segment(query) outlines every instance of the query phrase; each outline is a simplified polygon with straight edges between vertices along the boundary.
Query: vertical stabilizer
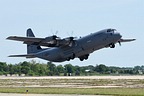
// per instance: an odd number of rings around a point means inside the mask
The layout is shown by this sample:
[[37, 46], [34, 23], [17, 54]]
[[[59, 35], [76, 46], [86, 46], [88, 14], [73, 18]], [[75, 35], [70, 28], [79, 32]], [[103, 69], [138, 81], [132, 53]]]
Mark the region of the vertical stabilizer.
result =
[[[34, 45], [33, 42], [30, 42], [30, 44], [27, 44], [27, 54], [36, 53], [40, 51], [41, 47], [38, 45]], [[30, 28], [28, 29], [27, 30], [27, 35], [26, 33], [27, 37], [35, 37], [35, 36]]]
[[31, 29], [29, 29], [31, 28], [27, 29], [27, 37], [35, 37]]

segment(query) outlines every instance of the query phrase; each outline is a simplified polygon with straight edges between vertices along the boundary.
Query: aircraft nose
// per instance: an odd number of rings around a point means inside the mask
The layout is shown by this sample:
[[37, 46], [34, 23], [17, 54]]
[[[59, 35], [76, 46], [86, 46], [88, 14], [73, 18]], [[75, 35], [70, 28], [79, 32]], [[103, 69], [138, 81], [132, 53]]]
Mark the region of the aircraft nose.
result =
[[117, 32], [116, 34], [115, 32], [115, 36], [119, 38], [123, 37], [122, 36], [121, 34]]

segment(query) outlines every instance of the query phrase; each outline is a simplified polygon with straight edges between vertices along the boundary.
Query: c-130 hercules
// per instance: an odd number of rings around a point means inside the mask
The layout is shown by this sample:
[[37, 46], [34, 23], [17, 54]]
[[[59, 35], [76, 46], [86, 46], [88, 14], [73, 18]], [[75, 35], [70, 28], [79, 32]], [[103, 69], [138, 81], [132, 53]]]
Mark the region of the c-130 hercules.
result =
[[[117, 32], [116, 29], [110, 29], [112, 28], [102, 30], [91, 34], [81, 38], [77, 39], [74, 37], [69, 37], [61, 39], [62, 38], [58, 37], [55, 35], [44, 38], [36, 38], [33, 33], [31, 29], [27, 29], [27, 37], [11, 36], [6, 39], [12, 40], [21, 41], [25, 44], [27, 44], [27, 54], [23, 55], [11, 55], [8, 57], [20, 57], [33, 58], [37, 57], [43, 59], [53, 62], [59, 62], [68, 61], [75, 58], [79, 58], [81, 60], [79, 61], [87, 60], [90, 53], [103, 48], [109, 48], [107, 47], [114, 48], [115, 48], [115, 44], [118, 43], [121, 45], [121, 42], [128, 42], [136, 40], [134, 39], [122, 39], [120, 33]], [[49, 48], [41, 48], [41, 46], [44, 46]]]

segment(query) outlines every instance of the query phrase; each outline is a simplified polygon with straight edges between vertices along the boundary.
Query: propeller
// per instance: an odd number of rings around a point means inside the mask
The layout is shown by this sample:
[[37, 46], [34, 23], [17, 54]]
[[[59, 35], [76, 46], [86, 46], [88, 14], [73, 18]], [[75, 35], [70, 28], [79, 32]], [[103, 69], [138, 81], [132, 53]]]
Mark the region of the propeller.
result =
[[75, 40], [76, 39], [78, 38], [76, 37], [74, 37], [73, 34], [75, 32], [72, 31], [70, 35], [68, 31], [67, 33], [69, 37], [65, 38], [71, 41]]
[[68, 40], [69, 44], [70, 47], [74, 45], [75, 43], [75, 39], [78, 37], [69, 37], [65, 39]]
[[[74, 36], [70, 37], [69, 36], [70, 40], [69, 46], [71, 46], [75, 45], [75, 40], [76, 42], [77, 37], [72, 37]], [[71, 34], [73, 35], [73, 30]]]
[[55, 40], [60, 37], [57, 37], [59, 36], [54, 35], [53, 34], [52, 39]]
[[54, 34], [52, 31], [51, 29], [51, 31], [53, 35], [51, 36], [46, 37], [44, 41], [42, 42], [48, 42], [52, 44], [56, 44], [58, 39], [59, 39], [61, 38], [56, 35], [58, 32], [57, 30]]

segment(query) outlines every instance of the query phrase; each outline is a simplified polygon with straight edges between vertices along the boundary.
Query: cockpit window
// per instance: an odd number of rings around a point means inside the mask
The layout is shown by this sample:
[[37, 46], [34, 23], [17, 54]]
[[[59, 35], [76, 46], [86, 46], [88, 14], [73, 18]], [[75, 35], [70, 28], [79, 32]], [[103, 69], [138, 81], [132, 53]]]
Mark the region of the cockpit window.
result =
[[115, 29], [107, 29], [107, 32], [113, 32], [113, 33], [117, 30]]
[[107, 29], [107, 32], [111, 32], [111, 29]]

